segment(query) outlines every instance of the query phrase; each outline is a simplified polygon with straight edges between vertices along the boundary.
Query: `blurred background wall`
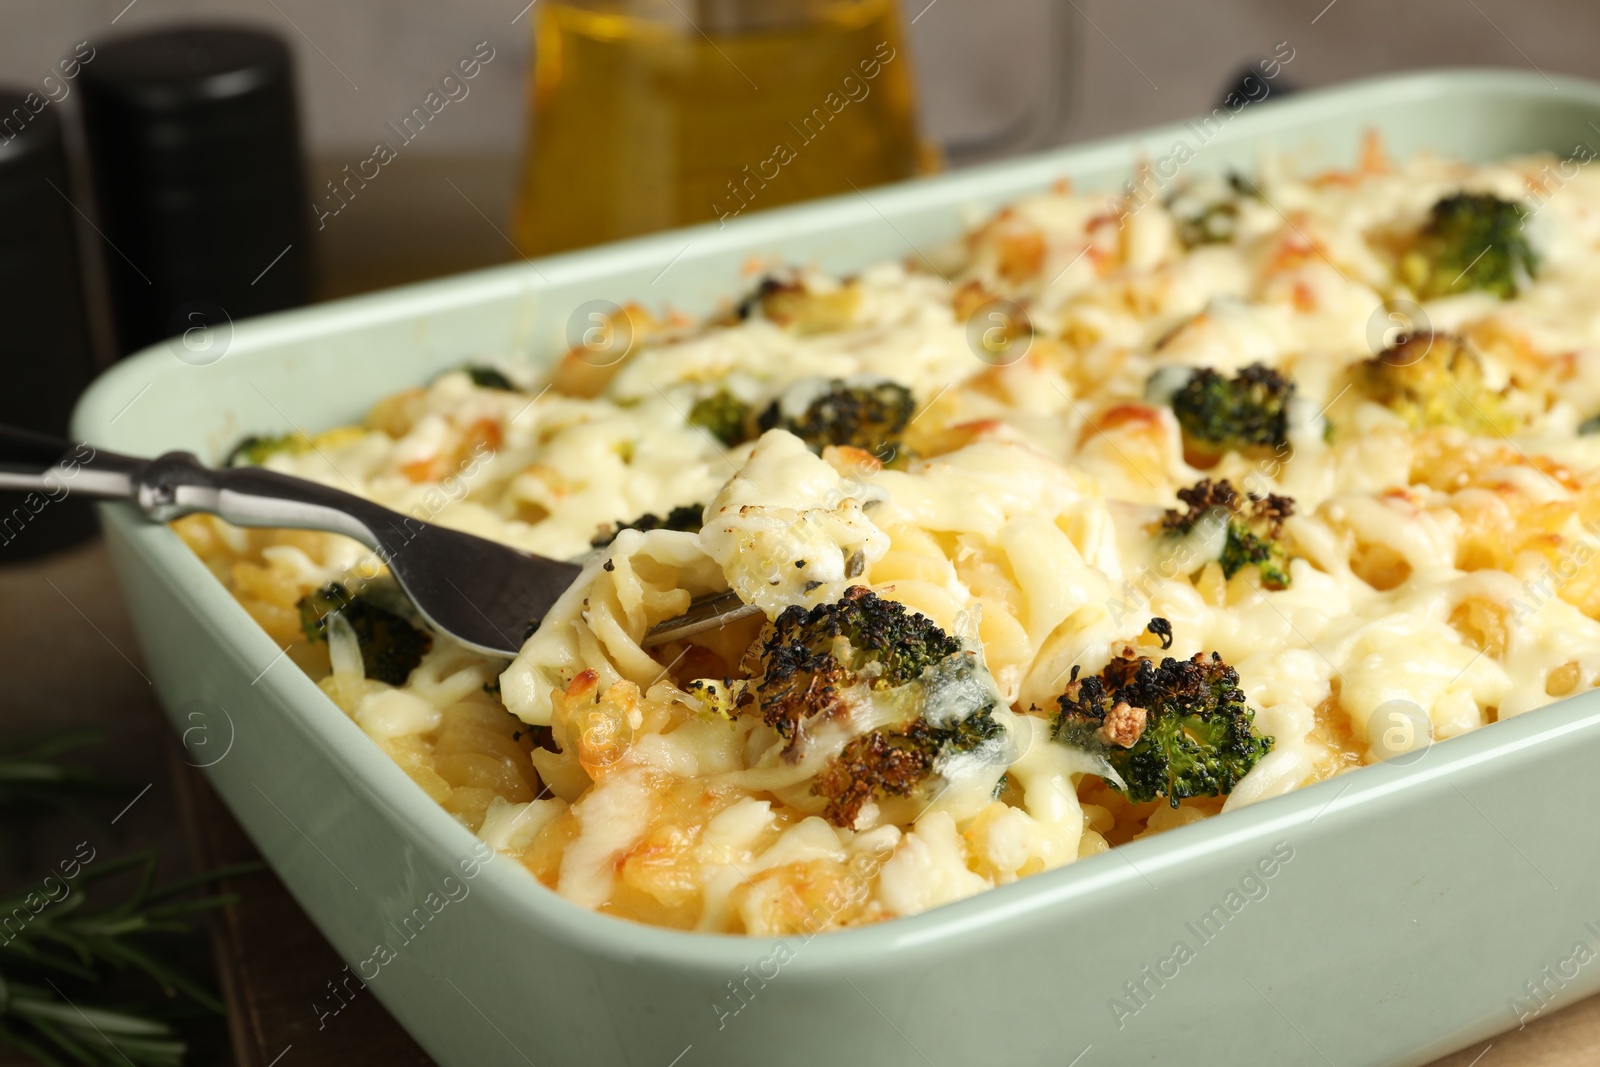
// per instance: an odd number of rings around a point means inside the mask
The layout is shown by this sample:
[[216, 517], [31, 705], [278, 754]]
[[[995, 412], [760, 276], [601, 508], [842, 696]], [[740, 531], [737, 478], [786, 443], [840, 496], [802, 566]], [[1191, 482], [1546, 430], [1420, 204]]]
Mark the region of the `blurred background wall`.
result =
[[[179, 17], [216, 17], [273, 27], [294, 46], [314, 189], [371, 153], [373, 143], [481, 40], [495, 48], [495, 58], [472, 84], [470, 97], [453, 105], [318, 236], [324, 292], [329, 295], [501, 261], [515, 254], [503, 237], [524, 129], [525, 95], [534, 19], [522, 0], [132, 0], [9, 0], [0, 10], [0, 82], [35, 84], [77, 40], [96, 41]], [[1295, 56], [1284, 77], [1304, 88], [1390, 71], [1468, 63], [1600, 78], [1600, 5], [1573, 0], [1073, 0], [1054, 0], [1068, 5], [1075, 33], [1074, 100], [1065, 138], [1081, 141], [1210, 108], [1239, 67], [1287, 41]], [[1043, 91], [1047, 73], [1046, 0], [902, 0], [915, 54], [925, 130], [936, 141], [973, 136], [1017, 118]]]

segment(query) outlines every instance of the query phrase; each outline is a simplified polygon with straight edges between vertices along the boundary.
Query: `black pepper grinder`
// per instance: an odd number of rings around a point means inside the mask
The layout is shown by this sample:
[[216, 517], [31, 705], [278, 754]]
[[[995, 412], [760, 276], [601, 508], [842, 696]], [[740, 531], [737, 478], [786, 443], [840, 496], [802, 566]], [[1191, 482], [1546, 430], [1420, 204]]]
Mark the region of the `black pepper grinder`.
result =
[[[73, 405], [92, 374], [93, 359], [79, 252], [76, 218], [72, 203], [58, 109], [35, 93], [0, 89], [0, 113], [6, 120], [0, 131], [0, 326], [0, 423], [65, 439]], [[83, 540], [96, 530], [90, 503], [71, 497], [67, 483], [58, 492], [0, 493], [0, 565], [35, 557]]]
[[[125, 37], [101, 47], [93, 63], [83, 67], [83, 116], [98, 206], [118, 348], [122, 355], [204, 325], [225, 330], [228, 321], [307, 303], [312, 294], [309, 213], [289, 50], [279, 37], [257, 30], [223, 26], [183, 26]], [[207, 362], [222, 352], [213, 350], [189, 362]]]

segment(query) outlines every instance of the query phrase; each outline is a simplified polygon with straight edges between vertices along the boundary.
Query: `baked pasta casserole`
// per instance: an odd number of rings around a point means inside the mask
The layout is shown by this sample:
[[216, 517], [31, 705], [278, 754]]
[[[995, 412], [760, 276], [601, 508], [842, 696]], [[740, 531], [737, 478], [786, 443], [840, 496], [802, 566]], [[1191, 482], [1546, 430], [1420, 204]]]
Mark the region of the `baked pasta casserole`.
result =
[[[486, 360], [385, 398], [357, 426], [246, 439], [231, 457], [362, 494], [397, 510], [550, 557], [586, 560], [582, 575], [507, 664], [468, 651], [423, 626], [367, 549], [331, 534], [236, 529], [208, 516], [183, 518], [175, 528], [268, 633], [415, 782], [465, 826], [567, 900], [615, 916], [680, 929], [773, 936], [846, 927], [912, 914], [1388, 758], [1423, 759], [1428, 745], [1594, 687], [1600, 671], [1600, 313], [1600, 185], [1583, 156], [1518, 158], [1483, 166], [1433, 157], [1396, 162], [1372, 139], [1353, 168], [1308, 174], [1270, 157], [1253, 177], [1139, 174], [1112, 197], [1060, 184], [991, 215], [942, 248], [837, 277], [801, 264], [750, 263], [748, 289], [704, 322], [633, 305], [615, 310], [549, 371]], [[727, 628], [648, 648], [643, 635], [700, 596], [730, 591], [762, 612]]]

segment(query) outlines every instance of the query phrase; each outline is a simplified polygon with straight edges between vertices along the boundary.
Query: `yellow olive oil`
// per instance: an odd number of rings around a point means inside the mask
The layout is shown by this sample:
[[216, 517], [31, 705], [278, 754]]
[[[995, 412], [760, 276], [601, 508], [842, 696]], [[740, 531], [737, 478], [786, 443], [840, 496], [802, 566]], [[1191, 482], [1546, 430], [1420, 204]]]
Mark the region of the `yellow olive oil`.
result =
[[708, 5], [681, 0], [664, 9], [668, 18], [641, 17], [634, 5], [547, 2], [540, 5], [528, 151], [514, 217], [515, 239], [525, 255], [550, 253], [680, 225], [731, 219], [747, 212], [906, 178], [925, 168], [917, 134], [912, 72], [895, 0], [841, 0], [796, 4], [793, 17], [758, 21], [740, 26], [695, 14]]

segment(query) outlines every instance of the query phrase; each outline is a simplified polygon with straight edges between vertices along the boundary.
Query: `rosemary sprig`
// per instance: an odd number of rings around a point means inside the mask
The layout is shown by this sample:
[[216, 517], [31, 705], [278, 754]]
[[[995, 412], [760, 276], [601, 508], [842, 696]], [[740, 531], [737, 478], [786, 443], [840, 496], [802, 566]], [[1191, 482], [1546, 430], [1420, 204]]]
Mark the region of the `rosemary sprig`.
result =
[[[188, 1046], [171, 1022], [179, 1014], [172, 1003], [151, 1006], [135, 998], [141, 989], [158, 990], [164, 999], [221, 1014], [224, 1006], [211, 990], [168, 958], [162, 941], [194, 933], [193, 916], [234, 902], [231, 895], [193, 895], [194, 890], [221, 877], [260, 869], [260, 864], [237, 865], [158, 887], [155, 854], [141, 852], [114, 859], [84, 859], [71, 876], [47, 878], [43, 888], [25, 889], [0, 897], [0, 1047], [11, 1047], [44, 1067], [180, 1067]], [[68, 809], [94, 819], [85, 802], [94, 794], [121, 788], [88, 767], [60, 759], [102, 739], [98, 731], [72, 731], [0, 749], [0, 839], [23, 840], [28, 824]], [[105, 906], [91, 898], [93, 886], [122, 874], [133, 879], [133, 890], [119, 901]]]
[[103, 740], [102, 734], [95, 730], [74, 730], [0, 749], [0, 810], [17, 810], [28, 806], [57, 807], [77, 799], [87, 792], [106, 790], [111, 784], [83, 765], [61, 763], [58, 758]]
[[61, 762], [60, 757], [104, 740], [97, 730], [73, 730], [0, 748], [0, 852], [14, 865], [22, 853], [25, 820], [49, 815], [65, 809], [92, 818], [84, 803], [89, 797], [115, 789], [117, 785], [83, 764]]
[[69, 1001], [52, 982], [50, 989], [9, 981], [0, 974], [0, 1045], [14, 1048], [45, 1067], [68, 1067], [68, 1061], [95, 1067], [121, 1067], [124, 1063], [139, 1067], [180, 1067], [187, 1048], [168, 1024], [119, 1011], [79, 1006]]
[[[135, 1006], [76, 1002], [61, 988], [64, 983], [88, 989], [119, 973], [150, 979], [168, 999], [182, 996], [216, 1013], [224, 1010], [220, 1000], [200, 982], [164, 958], [151, 942], [158, 935], [192, 933], [191, 916], [234, 902], [231, 894], [179, 899], [198, 886], [224, 876], [259, 869], [259, 864], [238, 865], [159, 887], [155, 885], [156, 859], [148, 852], [103, 862], [79, 874], [68, 895], [39, 909], [36, 892], [31, 910], [27, 892], [0, 899], [0, 925], [8, 915], [19, 918], [0, 928], [0, 1045], [9, 1045], [48, 1067], [77, 1063], [90, 1067], [177, 1067], [187, 1047], [168, 1023]], [[117, 904], [96, 908], [91, 900], [91, 885], [129, 869], [138, 871], [134, 892]]]

